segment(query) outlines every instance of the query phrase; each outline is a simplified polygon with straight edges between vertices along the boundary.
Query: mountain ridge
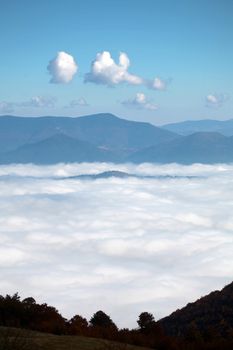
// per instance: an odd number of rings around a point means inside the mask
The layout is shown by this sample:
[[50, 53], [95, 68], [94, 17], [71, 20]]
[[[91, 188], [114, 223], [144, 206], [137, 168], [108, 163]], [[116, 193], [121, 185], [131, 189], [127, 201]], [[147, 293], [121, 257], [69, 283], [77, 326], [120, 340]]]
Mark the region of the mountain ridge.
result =
[[50, 137], [59, 131], [66, 134], [71, 137], [79, 139], [81, 141], [87, 141], [98, 146], [105, 147], [113, 151], [126, 154], [162, 141], [171, 139], [179, 136], [169, 131], [164, 130], [149, 123], [132, 121], [119, 118], [111, 114], [105, 113], [73, 118], [71, 117], [32, 117], [0, 116], [0, 150], [3, 152], [15, 149], [27, 143], [34, 143]]
[[232, 136], [233, 134], [233, 119], [223, 120], [224, 121], [212, 119], [201, 119], [199, 120], [188, 120], [180, 122], [166, 124], [162, 126], [163, 129], [175, 132], [179, 134], [179, 135], [186, 136], [191, 134], [195, 132], [219, 132], [225, 136]]
[[222, 163], [233, 163], [233, 136], [226, 136], [217, 131], [200, 131], [184, 136], [175, 133], [155, 126], [149, 123], [126, 120], [109, 113], [101, 113], [79, 117], [55, 117], [49, 116], [37, 117], [0, 116], [0, 164], [19, 163], [52, 164], [59, 162], [101, 162], [105, 161], [117, 163], [131, 162], [136, 163], [177, 163], [184, 164], [201, 163], [205, 164]]
[[169, 163], [189, 164], [198, 163], [206, 164], [221, 163], [228, 163], [233, 161], [233, 137], [228, 137], [216, 132], [198, 132], [193, 134], [162, 143], [156, 147], [152, 146], [136, 152], [128, 157], [128, 161], [135, 163], [149, 162], [162, 164]]
[[66, 162], [68, 158], [69, 162], [77, 162], [110, 161], [114, 159], [114, 155], [110, 152], [105, 150], [100, 149], [94, 145], [88, 142], [75, 139], [62, 133], [58, 133], [48, 138], [35, 143], [29, 144], [31, 145], [26, 144], [22, 146], [15, 150], [8, 152], [4, 154], [0, 155], [0, 163], [27, 163], [46, 164], [50, 164], [62, 162]]

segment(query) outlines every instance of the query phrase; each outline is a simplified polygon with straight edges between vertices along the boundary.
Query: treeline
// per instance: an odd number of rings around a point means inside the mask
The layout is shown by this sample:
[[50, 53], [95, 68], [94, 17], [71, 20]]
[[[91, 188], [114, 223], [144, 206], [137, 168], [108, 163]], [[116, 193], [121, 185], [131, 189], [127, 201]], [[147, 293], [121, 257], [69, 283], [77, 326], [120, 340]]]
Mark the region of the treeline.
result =
[[102, 311], [97, 311], [88, 322], [85, 318], [77, 314], [69, 320], [65, 319], [58, 311], [57, 309], [44, 303], [39, 305], [31, 296], [22, 300], [17, 293], [13, 295], [0, 296], [0, 326], [11, 327], [15, 327], [33, 330], [60, 335], [79, 335], [118, 341], [124, 343], [142, 346], [154, 347], [161, 344], [167, 345], [167, 349], [173, 349], [171, 338], [165, 336], [151, 314], [147, 313], [142, 313], [139, 317], [139, 329], [119, 329], [109, 316]]
[[150, 313], [146, 312], [142, 312], [137, 319], [138, 328], [134, 329], [119, 329], [109, 316], [102, 311], [98, 311], [93, 315], [89, 321], [80, 315], [76, 315], [69, 320], [65, 319], [58, 311], [57, 309], [44, 303], [40, 304], [36, 303], [35, 299], [31, 297], [22, 300], [17, 293], [13, 295], [0, 296], [0, 326], [21, 328], [60, 335], [78, 335], [116, 341], [123, 343], [146, 347], [161, 350], [228, 350], [233, 349], [233, 337], [224, 337], [211, 331], [203, 336], [194, 323], [187, 327], [185, 332], [180, 336], [169, 336], [167, 332], [165, 333], [160, 323], [155, 321], [154, 316]]
[[185, 307], [172, 313], [171, 315], [160, 320], [160, 324], [167, 334], [174, 336], [182, 336], [195, 334], [196, 338], [205, 339], [215, 339], [216, 341], [220, 338], [229, 339], [233, 339], [233, 282], [223, 288], [221, 291], [214, 291], [192, 303], [190, 303]]

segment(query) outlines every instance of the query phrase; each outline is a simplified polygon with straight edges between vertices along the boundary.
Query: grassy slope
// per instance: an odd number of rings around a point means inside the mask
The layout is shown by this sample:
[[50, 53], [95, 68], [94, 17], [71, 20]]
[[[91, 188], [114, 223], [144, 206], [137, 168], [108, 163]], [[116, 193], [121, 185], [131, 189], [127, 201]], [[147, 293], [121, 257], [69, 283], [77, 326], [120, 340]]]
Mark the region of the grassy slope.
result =
[[[50, 334], [24, 330], [20, 329], [0, 327], [0, 350], [2, 349], [7, 350], [119, 350], [146, 350], [145, 348], [128, 345], [97, 339], [78, 336], [58, 336]], [[3, 347], [1, 344], [2, 343], [6, 344]]]

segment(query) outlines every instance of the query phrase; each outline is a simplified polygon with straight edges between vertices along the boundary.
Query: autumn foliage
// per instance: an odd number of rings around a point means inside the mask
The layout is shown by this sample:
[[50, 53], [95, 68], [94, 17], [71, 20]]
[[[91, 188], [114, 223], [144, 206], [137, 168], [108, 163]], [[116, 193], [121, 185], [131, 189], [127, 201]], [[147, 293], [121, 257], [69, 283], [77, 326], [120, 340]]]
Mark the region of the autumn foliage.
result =
[[22, 300], [17, 293], [13, 295], [0, 296], [0, 326], [21, 328], [60, 335], [80, 335], [90, 337], [99, 338], [161, 350], [229, 350], [233, 349], [233, 283], [223, 289], [221, 292], [214, 292], [192, 304], [188, 304], [186, 308], [177, 311], [168, 317], [156, 322], [153, 315], [148, 312], [142, 312], [137, 319], [138, 328], [134, 329], [119, 329], [116, 324], [112, 321], [111, 317], [100, 310], [95, 313], [89, 321], [77, 313], [69, 321], [59, 313], [57, 309], [44, 303], [39, 305], [31, 296]]

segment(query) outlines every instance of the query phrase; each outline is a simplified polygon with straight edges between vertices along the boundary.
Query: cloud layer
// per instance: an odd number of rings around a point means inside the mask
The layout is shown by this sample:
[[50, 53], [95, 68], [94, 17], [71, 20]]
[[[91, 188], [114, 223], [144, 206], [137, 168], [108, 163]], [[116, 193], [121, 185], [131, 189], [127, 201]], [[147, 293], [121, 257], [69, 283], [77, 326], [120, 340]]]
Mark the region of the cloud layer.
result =
[[[18, 292], [24, 297], [32, 294], [39, 302], [47, 302], [59, 308], [67, 318], [78, 312], [89, 318], [97, 309], [103, 309], [121, 326], [134, 326], [138, 314], [143, 311], [152, 311], [157, 319], [214, 289], [219, 288], [231, 281], [233, 273], [233, 228], [232, 209], [233, 181], [232, 176], [233, 166], [221, 165], [212, 166], [200, 165], [187, 166], [171, 165], [158, 166], [147, 164], [137, 166], [131, 165], [117, 165], [104, 164], [73, 164], [49, 166], [20, 165], [0, 166], [0, 241], [1, 294]], [[78, 174], [102, 172], [110, 169], [116, 169], [132, 173], [150, 175], [190, 175], [201, 176], [190, 179], [180, 178], [155, 180], [143, 179], [105, 179], [93, 181], [84, 181], [62, 178]]]
[[51, 78], [50, 82], [53, 83], [58, 84], [69, 83], [77, 72], [78, 68], [78, 66], [75, 61], [73, 56], [63, 51], [59, 51], [54, 59], [50, 61], [48, 66], [47, 68], [51, 77]]

